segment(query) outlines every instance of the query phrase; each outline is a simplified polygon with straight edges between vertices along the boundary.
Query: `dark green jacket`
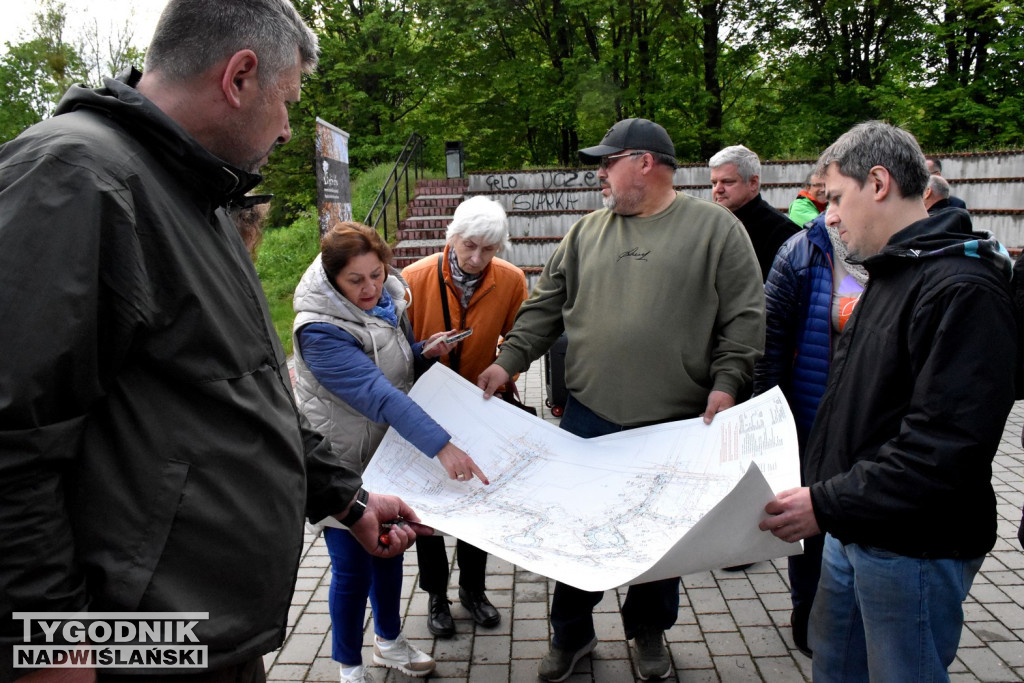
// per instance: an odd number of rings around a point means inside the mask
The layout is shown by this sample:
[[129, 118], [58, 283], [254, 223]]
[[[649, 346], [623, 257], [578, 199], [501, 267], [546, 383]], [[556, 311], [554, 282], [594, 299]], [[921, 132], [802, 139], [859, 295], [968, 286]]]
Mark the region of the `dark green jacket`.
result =
[[302, 546], [304, 514], [316, 519], [343, 510], [360, 482], [357, 474], [334, 466], [319, 436], [305, 428], [294, 404], [284, 353], [274, 331], [257, 276], [241, 240], [222, 207], [260, 180], [213, 157], [130, 85], [109, 79], [104, 89], [71, 88], [54, 115], [0, 148], [0, 489], [0, 635], [5, 666], [13, 643], [21, 641], [20, 622], [12, 622], [11, 611], [209, 611], [196, 630], [214, 669], [270, 651], [281, 642]]

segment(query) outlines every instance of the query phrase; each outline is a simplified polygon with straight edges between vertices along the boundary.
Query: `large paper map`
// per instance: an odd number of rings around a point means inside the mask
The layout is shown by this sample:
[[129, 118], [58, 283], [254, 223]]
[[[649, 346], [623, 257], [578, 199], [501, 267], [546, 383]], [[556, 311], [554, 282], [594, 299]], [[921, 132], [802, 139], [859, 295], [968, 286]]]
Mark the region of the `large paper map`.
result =
[[594, 591], [800, 553], [800, 544], [788, 544], [757, 528], [765, 504], [779, 491], [800, 485], [796, 432], [787, 403], [777, 389], [718, 414], [710, 426], [697, 419], [645, 427], [585, 440], [497, 399], [484, 400], [481, 390], [437, 363], [415, 385], [410, 394], [480, 466], [492, 483], [484, 485], [475, 479], [465, 483], [449, 480], [441, 464], [423, 454], [390, 429], [363, 476], [366, 489], [400, 496], [416, 510], [423, 522], [524, 568], [585, 590]]

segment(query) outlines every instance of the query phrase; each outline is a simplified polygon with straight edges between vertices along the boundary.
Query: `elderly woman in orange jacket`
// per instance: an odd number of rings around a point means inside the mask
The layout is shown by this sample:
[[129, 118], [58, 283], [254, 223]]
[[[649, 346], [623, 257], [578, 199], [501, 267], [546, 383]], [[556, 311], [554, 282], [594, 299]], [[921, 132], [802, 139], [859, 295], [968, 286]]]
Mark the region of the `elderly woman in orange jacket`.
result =
[[[519, 268], [497, 257], [498, 252], [509, 246], [507, 217], [500, 204], [482, 196], [475, 196], [458, 205], [447, 231], [447, 242], [443, 253], [428, 256], [405, 268], [402, 273], [412, 293], [412, 304], [407, 308], [415, 339], [426, 338], [439, 331], [473, 329], [473, 334], [465, 339], [441, 361], [474, 384], [477, 376], [495, 360], [498, 343], [511, 327], [521, 304], [529, 296], [525, 276]], [[456, 634], [447, 596], [449, 566], [442, 536], [417, 538], [420, 578], [419, 585], [429, 596], [428, 630], [436, 636], [448, 638]], [[487, 553], [459, 539], [456, 550], [460, 571], [459, 598], [478, 624], [492, 628], [500, 622], [500, 615], [484, 594]]]

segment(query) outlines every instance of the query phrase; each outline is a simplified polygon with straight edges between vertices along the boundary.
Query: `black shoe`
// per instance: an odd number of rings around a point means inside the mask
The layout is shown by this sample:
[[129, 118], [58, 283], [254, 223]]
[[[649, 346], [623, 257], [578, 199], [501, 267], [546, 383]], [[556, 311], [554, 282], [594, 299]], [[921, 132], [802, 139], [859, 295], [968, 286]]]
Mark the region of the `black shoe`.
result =
[[471, 614], [475, 622], [480, 625], [486, 627], [493, 627], [499, 624], [500, 620], [500, 615], [494, 606], [490, 602], [483, 591], [476, 592], [472, 592], [460, 587], [459, 592], [459, 598], [461, 603]]
[[791, 624], [792, 634], [796, 648], [807, 657], [812, 657], [812, 651], [808, 644], [808, 630], [809, 614], [810, 610], [809, 606], [802, 605], [793, 609], [791, 616]]
[[753, 563], [746, 564], [727, 567], [723, 568], [724, 571], [734, 572], [743, 571], [749, 567], [753, 566]]
[[453, 619], [450, 612], [450, 602], [444, 594], [429, 593], [428, 629], [433, 636], [444, 638], [450, 638], [454, 636], [456, 631]]

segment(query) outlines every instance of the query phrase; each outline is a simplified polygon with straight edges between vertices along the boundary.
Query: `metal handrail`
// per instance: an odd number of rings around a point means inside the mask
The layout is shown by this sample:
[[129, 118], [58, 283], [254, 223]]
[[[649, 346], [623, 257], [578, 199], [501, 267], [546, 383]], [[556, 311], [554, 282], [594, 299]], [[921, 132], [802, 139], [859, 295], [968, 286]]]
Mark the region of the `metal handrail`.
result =
[[376, 230], [379, 223], [383, 222], [383, 238], [388, 241], [388, 212], [390, 207], [394, 207], [394, 219], [396, 231], [400, 220], [400, 204], [398, 192], [403, 180], [406, 200], [410, 197], [409, 178], [409, 167], [412, 163], [414, 181], [424, 175], [423, 158], [424, 139], [417, 133], [413, 132], [409, 137], [369, 211], [364, 223]]

